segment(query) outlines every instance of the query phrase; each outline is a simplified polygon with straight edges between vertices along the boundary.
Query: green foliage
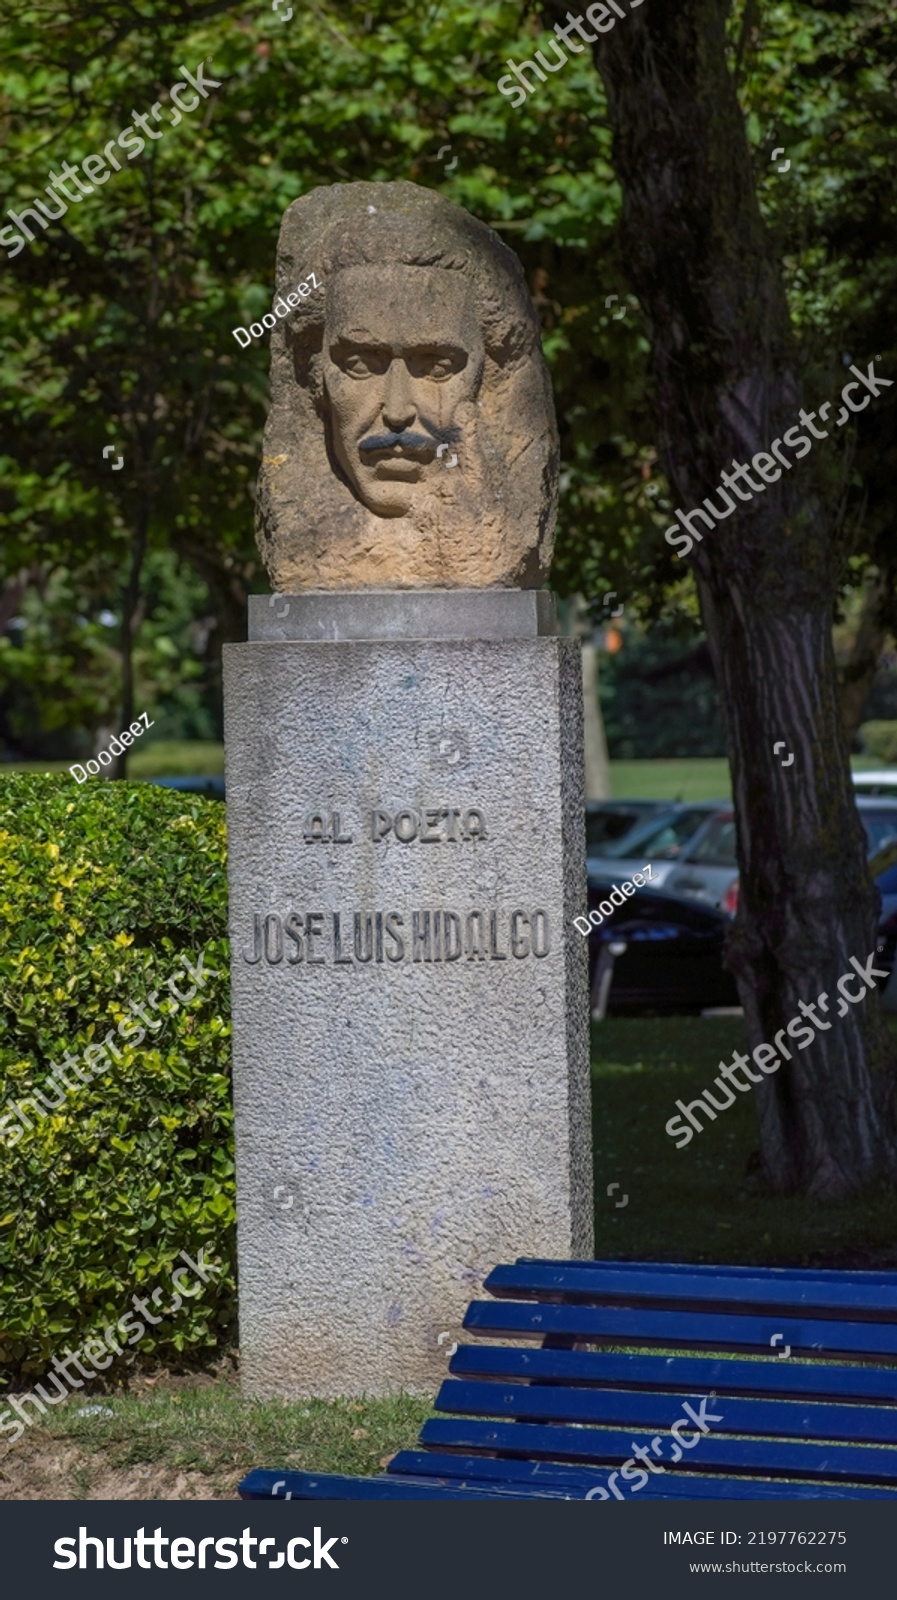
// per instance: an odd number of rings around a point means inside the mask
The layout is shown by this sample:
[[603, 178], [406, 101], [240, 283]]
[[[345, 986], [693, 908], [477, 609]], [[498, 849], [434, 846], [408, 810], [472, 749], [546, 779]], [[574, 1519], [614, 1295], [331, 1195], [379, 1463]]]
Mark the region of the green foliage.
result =
[[42, 755], [75, 756], [93, 752], [93, 742], [76, 738], [79, 728], [94, 728], [114, 718], [116, 710], [115, 654], [110, 629], [83, 613], [90, 610], [91, 571], [87, 564], [75, 575], [60, 566], [43, 583], [26, 589], [19, 602], [17, 625], [6, 638], [0, 634], [0, 750], [20, 751], [39, 759]]
[[[95, 557], [72, 571], [59, 566], [39, 583], [26, 588], [18, 606], [19, 616], [11, 637], [0, 634], [0, 748], [39, 760], [43, 755], [82, 760], [108, 744], [110, 733], [120, 731], [121, 652], [119, 646], [116, 586], [105, 563]], [[203, 660], [216, 619], [209, 614], [208, 591], [189, 566], [170, 551], [152, 551], [144, 563], [143, 600], [146, 615], [134, 654], [136, 711], [145, 711], [155, 726], [153, 737], [213, 739], [220, 724], [207, 703], [221, 689], [216, 672]], [[138, 771], [131, 759], [130, 776]]]
[[[0, 1361], [17, 1371], [36, 1371], [67, 1344], [76, 1345], [101, 1324], [121, 1318], [144, 1286], [166, 1283], [181, 1249], [225, 1264], [233, 1258], [234, 1207], [230, 1093], [224, 811], [219, 804], [149, 786], [98, 782], [79, 789], [71, 777], [8, 776], [0, 787], [0, 1110], [37, 1089], [68, 1049], [78, 1057], [176, 973], [180, 952], [217, 973], [141, 1044], [116, 1043], [122, 1058], [42, 1118], [27, 1112], [32, 1125], [14, 1145], [0, 1140]], [[229, 1267], [170, 1319], [147, 1331], [138, 1352], [188, 1356], [219, 1344], [233, 1316], [234, 1275]]]
[[719, 708], [719, 697], [706, 645], [702, 639], [683, 640], [681, 631], [662, 619], [648, 634], [627, 627], [624, 646], [619, 652], [601, 660], [600, 692], [609, 752], [612, 759], [724, 756], [725, 743]]
[[897, 763], [897, 721], [869, 721], [860, 726], [859, 735], [864, 753], [886, 763]]

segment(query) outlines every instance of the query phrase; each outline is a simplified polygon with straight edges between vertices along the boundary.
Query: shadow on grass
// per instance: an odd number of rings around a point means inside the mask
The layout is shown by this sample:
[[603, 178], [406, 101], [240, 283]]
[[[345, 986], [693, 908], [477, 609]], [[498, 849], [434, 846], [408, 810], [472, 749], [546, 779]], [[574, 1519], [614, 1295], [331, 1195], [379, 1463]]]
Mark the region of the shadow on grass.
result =
[[[781, 1198], [745, 1191], [745, 1176], [758, 1143], [753, 1095], [744, 1094], [681, 1150], [664, 1130], [679, 1098], [688, 1103], [712, 1085], [721, 1061], [747, 1046], [742, 1018], [611, 1018], [592, 1026], [593, 1127], [596, 1257], [605, 1258], [860, 1268], [897, 1268], [897, 1193], [881, 1184], [850, 1200], [828, 1203], [802, 1198]], [[621, 1186], [607, 1195], [611, 1182]]]

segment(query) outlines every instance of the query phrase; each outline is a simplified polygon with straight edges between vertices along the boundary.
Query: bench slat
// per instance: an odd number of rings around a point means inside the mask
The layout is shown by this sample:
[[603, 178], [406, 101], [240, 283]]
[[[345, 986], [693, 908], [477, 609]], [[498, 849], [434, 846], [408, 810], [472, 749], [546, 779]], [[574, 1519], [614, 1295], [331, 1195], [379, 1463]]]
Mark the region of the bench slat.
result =
[[[897, 1486], [897, 1449], [887, 1446], [808, 1443], [801, 1441], [722, 1437], [707, 1433], [681, 1463], [695, 1479], [697, 1499], [701, 1473], [721, 1468], [736, 1475], [845, 1478], [860, 1483], [868, 1481]], [[620, 1431], [552, 1424], [489, 1422], [475, 1419], [436, 1418], [426, 1421], [419, 1437], [422, 1445], [459, 1451], [543, 1458], [547, 1460], [617, 1464], [631, 1458], [633, 1441], [651, 1448], [651, 1434], [638, 1439], [635, 1430]]]
[[623, 1307], [517, 1303], [498, 1300], [490, 1302], [474, 1301], [469, 1308], [462, 1323], [466, 1330], [494, 1337], [524, 1337], [541, 1339], [560, 1336], [580, 1341], [592, 1340], [643, 1345], [686, 1346], [709, 1349], [770, 1350], [772, 1334], [781, 1334], [794, 1351], [825, 1356], [882, 1356], [897, 1358], [897, 1324], [812, 1320], [803, 1328], [789, 1325], [779, 1312], [774, 1318], [753, 1314], [665, 1311]]
[[[390, 1463], [387, 1473], [398, 1475], [406, 1473], [426, 1478], [429, 1471], [443, 1480], [456, 1476], [470, 1480], [478, 1474], [481, 1479], [507, 1482], [551, 1484], [555, 1481], [567, 1487], [573, 1498], [585, 1498], [589, 1490], [597, 1486], [607, 1487], [608, 1471], [598, 1472], [559, 1467], [552, 1463], [458, 1455], [448, 1452], [408, 1450], [400, 1452]], [[863, 1499], [872, 1498], [897, 1500], [897, 1490], [874, 1486], [832, 1485], [816, 1482], [723, 1477], [701, 1474], [699, 1484], [693, 1474], [667, 1472], [664, 1476], [654, 1475], [639, 1493], [639, 1498], [668, 1499]]]
[[[278, 1499], [313, 1500], [480, 1499], [536, 1498], [557, 1500], [571, 1498], [570, 1492], [563, 1485], [525, 1486], [486, 1480], [461, 1481], [450, 1479], [376, 1476], [369, 1478], [284, 1470], [278, 1473], [269, 1469], [254, 1469], [239, 1485], [238, 1493], [241, 1500]], [[270, 1484], [263, 1480], [283, 1481], [283, 1487], [272, 1497]]]
[[749, 1274], [738, 1278], [715, 1278], [692, 1273], [686, 1268], [675, 1274], [659, 1273], [650, 1268], [622, 1273], [609, 1266], [589, 1265], [572, 1268], [557, 1263], [553, 1266], [498, 1266], [485, 1279], [484, 1288], [495, 1297], [547, 1299], [556, 1296], [601, 1304], [611, 1302], [683, 1309], [697, 1307], [722, 1311], [730, 1308], [807, 1318], [841, 1316], [851, 1321], [873, 1320], [897, 1322], [897, 1280], [888, 1288], [881, 1285], [849, 1285], [797, 1279], [792, 1275], [782, 1282]]
[[822, 1283], [853, 1283], [859, 1285], [878, 1285], [888, 1288], [897, 1287], [897, 1271], [842, 1271], [837, 1269], [745, 1266], [684, 1263], [597, 1260], [590, 1258], [579, 1258], [562, 1261], [545, 1258], [519, 1257], [516, 1266], [529, 1267], [601, 1269], [615, 1272], [634, 1273], [649, 1271], [653, 1273], [674, 1274], [686, 1273], [709, 1277], [752, 1278]]
[[848, 1402], [860, 1400], [897, 1404], [897, 1369], [837, 1366], [817, 1361], [807, 1364], [773, 1356], [750, 1360], [737, 1359], [717, 1360], [702, 1357], [611, 1354], [603, 1351], [583, 1351], [501, 1346], [461, 1345], [451, 1359], [449, 1369], [453, 1376], [540, 1382], [583, 1383], [594, 1387], [616, 1385], [637, 1389], [682, 1389], [702, 1393], [742, 1393], [748, 1396], [777, 1395], [792, 1399], [817, 1397]]
[[[699, 1411], [703, 1396], [692, 1391], [661, 1393], [623, 1389], [589, 1389], [551, 1385], [515, 1385], [448, 1379], [441, 1386], [434, 1409], [451, 1414], [666, 1429], [683, 1416], [685, 1401]], [[723, 1421], [711, 1424], [713, 1438], [726, 1434], [762, 1435], [788, 1439], [836, 1440], [897, 1445], [897, 1408], [800, 1402], [777, 1398], [764, 1400], [729, 1396], [710, 1400], [705, 1411], [719, 1415]], [[664, 1460], [674, 1459], [672, 1441], [667, 1441]], [[684, 1421], [690, 1439], [694, 1437], [695, 1423]]]

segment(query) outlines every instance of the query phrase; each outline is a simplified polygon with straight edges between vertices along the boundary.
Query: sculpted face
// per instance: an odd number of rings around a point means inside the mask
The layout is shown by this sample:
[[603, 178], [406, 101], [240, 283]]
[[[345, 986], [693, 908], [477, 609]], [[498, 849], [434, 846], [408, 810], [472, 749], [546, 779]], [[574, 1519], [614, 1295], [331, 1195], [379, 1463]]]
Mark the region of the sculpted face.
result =
[[[290, 203], [284, 215], [278, 242], [276, 285], [292, 311], [275, 301], [280, 319], [271, 337], [271, 406], [264, 436], [256, 506], [257, 541], [276, 592], [538, 587], [547, 575], [552, 551], [557, 491], [558, 443], [547, 368], [541, 349], [539, 320], [519, 259], [489, 227], [432, 189], [403, 181], [324, 184]], [[295, 305], [295, 276], [312, 268], [314, 291]]]
[[[393, 265], [387, 273], [371, 265], [340, 270], [330, 282], [323, 352], [330, 449], [356, 495], [369, 510], [385, 517], [400, 517], [411, 511], [422, 489], [446, 472], [453, 451], [463, 459], [465, 423], [480, 385], [485, 355], [467, 282], [458, 271]], [[441, 443], [450, 447], [437, 456]]]

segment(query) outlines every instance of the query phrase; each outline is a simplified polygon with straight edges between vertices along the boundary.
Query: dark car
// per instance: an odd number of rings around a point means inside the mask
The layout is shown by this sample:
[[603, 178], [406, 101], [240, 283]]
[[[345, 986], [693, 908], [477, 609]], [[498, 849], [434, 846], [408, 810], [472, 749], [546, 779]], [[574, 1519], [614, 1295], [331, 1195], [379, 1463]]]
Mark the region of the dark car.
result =
[[206, 797], [223, 801], [225, 797], [225, 780], [223, 775], [207, 775], [205, 776], [185, 776], [155, 777], [144, 780], [154, 785], [166, 787], [185, 792], [198, 793]]
[[869, 869], [881, 896], [881, 905], [878, 932], [878, 953], [880, 957], [876, 965], [889, 970], [891, 975], [889, 980], [879, 986], [885, 1011], [897, 1012], [897, 841], [891, 841], [869, 861]]
[[861, 795], [856, 796], [856, 804], [860, 819], [867, 837], [868, 854], [870, 858], [876, 856], [889, 844], [897, 839], [897, 801], [893, 798]]
[[[708, 902], [733, 915], [738, 907], [738, 882], [734, 813], [730, 807], [711, 816], [681, 856], [679, 863], [666, 877], [665, 886], [669, 893]], [[893, 798], [856, 795], [856, 807], [866, 836], [873, 876], [878, 872], [873, 861], [897, 839], [897, 802]]]
[[734, 811], [729, 807], [712, 814], [683, 853], [673, 871], [666, 877], [665, 886], [670, 895], [696, 899], [733, 915], [736, 908], [738, 876]]
[[[706, 1009], [741, 1005], [734, 977], [723, 968], [723, 942], [731, 917], [711, 907], [653, 890], [637, 890], [590, 934], [592, 1015], [646, 1011], [697, 1014]], [[589, 881], [589, 911], [607, 899], [612, 886], [609, 881]]]
[[897, 910], [897, 840], [891, 840], [869, 860], [869, 871], [881, 895], [881, 909], [880, 916], [882, 922], [891, 918]]
[[653, 814], [669, 809], [670, 802], [663, 800], [627, 800], [623, 799], [586, 802], [586, 833], [587, 855], [593, 857], [601, 856], [604, 845], [617, 842], [623, 839]]

